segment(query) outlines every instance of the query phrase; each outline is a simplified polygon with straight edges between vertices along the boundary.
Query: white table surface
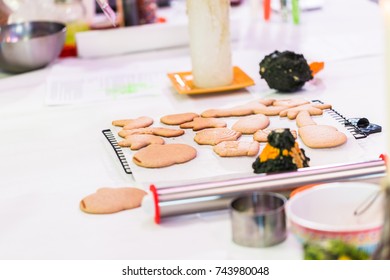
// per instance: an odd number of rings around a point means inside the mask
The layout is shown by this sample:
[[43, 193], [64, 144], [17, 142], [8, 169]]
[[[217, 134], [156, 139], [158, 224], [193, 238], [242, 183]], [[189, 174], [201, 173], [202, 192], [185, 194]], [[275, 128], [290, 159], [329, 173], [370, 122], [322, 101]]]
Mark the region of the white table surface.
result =
[[[360, 0], [325, 0], [323, 10], [301, 13], [301, 24], [282, 23], [277, 14], [273, 14], [270, 23], [263, 22], [261, 17], [253, 16], [248, 9], [241, 7], [243, 13], [240, 40], [233, 42], [233, 63], [243, 68], [257, 82], [255, 87], [237, 92], [197, 96], [178, 95], [170, 86], [159, 95], [62, 106], [49, 106], [45, 105], [46, 83], [53, 67], [74, 64], [89, 70], [95, 67], [114, 67], [139, 62], [146, 63], [168, 61], [162, 70], [169, 72], [187, 70], [190, 65], [188, 48], [184, 47], [91, 60], [76, 59], [60, 59], [47, 68], [29, 73], [4, 77], [0, 81], [0, 259], [302, 259], [302, 251], [300, 245], [290, 233], [285, 243], [262, 249], [247, 248], [236, 245], [232, 242], [229, 216], [227, 211], [215, 213], [198, 214], [170, 219], [157, 226], [140, 208], [109, 215], [88, 215], [79, 210], [78, 205], [82, 198], [104, 186], [119, 187], [136, 185], [131, 176], [125, 174], [112, 149], [101, 133], [102, 129], [109, 128], [112, 120], [129, 116], [170, 113], [176, 110], [202, 110], [227, 104], [241, 103], [256, 97], [274, 96], [258, 74], [258, 64], [264, 55], [275, 50], [295, 50], [314, 60], [325, 60], [325, 69], [317, 76], [315, 85], [308, 86], [306, 90], [292, 95], [310, 99], [319, 99], [330, 103], [347, 117], [366, 117], [372, 122], [385, 126], [383, 30], [378, 6], [370, 1]], [[385, 147], [384, 132], [360, 141], [367, 154], [378, 155], [384, 152]], [[274, 95], [281, 98], [287, 95]]]

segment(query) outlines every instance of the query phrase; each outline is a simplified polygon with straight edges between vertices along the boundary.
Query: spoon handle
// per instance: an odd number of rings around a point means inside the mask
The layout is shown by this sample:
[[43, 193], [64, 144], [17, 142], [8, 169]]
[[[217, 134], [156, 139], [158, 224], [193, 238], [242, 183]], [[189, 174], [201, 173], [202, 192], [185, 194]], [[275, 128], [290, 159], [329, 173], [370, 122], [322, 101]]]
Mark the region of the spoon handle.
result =
[[381, 194], [381, 190], [379, 190], [377, 191], [371, 195], [365, 200], [364, 200], [362, 204], [361, 204], [355, 209], [354, 214], [355, 216], [359, 216], [368, 210], [379, 196]]

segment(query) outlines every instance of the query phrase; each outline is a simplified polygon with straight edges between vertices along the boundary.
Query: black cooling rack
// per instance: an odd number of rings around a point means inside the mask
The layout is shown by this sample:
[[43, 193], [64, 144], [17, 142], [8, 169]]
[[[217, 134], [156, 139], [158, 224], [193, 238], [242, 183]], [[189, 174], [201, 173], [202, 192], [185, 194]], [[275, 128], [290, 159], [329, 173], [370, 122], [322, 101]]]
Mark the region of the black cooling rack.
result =
[[132, 174], [132, 172], [124, 154], [123, 153], [122, 148], [119, 146], [115, 137], [110, 129], [106, 129], [102, 131], [102, 132], [114, 150], [126, 174]]
[[[366, 138], [369, 134], [364, 132], [357, 126], [348, 121], [348, 119], [333, 108], [325, 110], [332, 117], [337, 121], [343, 125], [353, 135], [355, 139], [359, 139]], [[110, 129], [106, 129], [102, 131], [102, 132], [114, 150], [126, 174], [133, 174], [124, 154], [115, 137]], [[312, 100], [313, 103], [317, 103], [324, 104], [324, 102], [317, 100]]]
[[[364, 132], [357, 126], [349, 122], [347, 118], [337, 111], [335, 109], [331, 108], [332, 109], [326, 109], [325, 111], [332, 117], [337, 121], [346, 127], [347, 130], [353, 135], [355, 139], [359, 139], [366, 138], [369, 134]], [[323, 104], [325, 103], [319, 100], [312, 100], [313, 103], [318, 103]]]

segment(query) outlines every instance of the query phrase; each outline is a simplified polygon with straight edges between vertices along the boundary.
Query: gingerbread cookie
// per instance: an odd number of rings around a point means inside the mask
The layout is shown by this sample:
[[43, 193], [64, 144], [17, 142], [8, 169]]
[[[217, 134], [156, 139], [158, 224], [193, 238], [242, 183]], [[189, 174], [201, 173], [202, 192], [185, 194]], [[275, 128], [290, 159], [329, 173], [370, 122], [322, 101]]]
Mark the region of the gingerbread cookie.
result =
[[298, 133], [302, 140], [305, 145], [311, 148], [327, 148], [336, 147], [341, 145], [347, 142], [347, 138], [345, 134], [337, 130], [335, 127], [326, 125], [312, 125], [308, 126], [305, 126], [298, 129]]
[[159, 144], [161, 145], [165, 143], [164, 139], [158, 136], [147, 134], [133, 134], [135, 135], [131, 135], [127, 136], [124, 140], [118, 142], [119, 147], [128, 147], [132, 150], [138, 150], [151, 144]]
[[253, 109], [253, 113], [256, 114], [263, 114], [267, 116], [276, 116], [280, 114], [280, 112], [286, 109], [286, 107], [282, 106], [276, 106], [270, 105], [272, 106], [257, 106], [257, 107]]
[[114, 120], [112, 123], [112, 125], [122, 127], [124, 127], [124, 129], [130, 129], [143, 128], [148, 127], [153, 124], [153, 119], [149, 117], [143, 116], [136, 119], [132, 119]]
[[244, 116], [249, 115], [253, 113], [253, 111], [249, 106], [245, 105], [240, 105], [242, 106], [238, 106], [227, 109], [210, 109], [205, 111], [201, 113], [201, 116], [205, 118], [212, 118], [225, 117], [240, 116]]
[[196, 149], [191, 146], [184, 144], [166, 144], [164, 145], [152, 144], [137, 152], [133, 157], [133, 162], [139, 166], [149, 168], [156, 168], [167, 167], [176, 164], [184, 163], [189, 161], [195, 158], [197, 154]]
[[286, 106], [272, 105], [275, 101], [275, 99], [262, 99], [258, 100], [252, 101], [245, 105], [251, 108], [252, 108], [252, 113], [255, 114], [264, 114], [268, 116], [278, 115], [280, 111], [287, 108]]
[[307, 111], [300, 111], [296, 117], [296, 123], [299, 129], [300, 126], [301, 127], [312, 125], [317, 125], [317, 124], [312, 118], [309, 112]]
[[311, 104], [309, 103], [311, 102], [304, 99], [297, 98], [295, 99], [282, 99], [274, 100], [274, 101], [272, 105], [275, 106], [280, 106], [284, 107], [289, 108], [295, 107], [307, 104]]
[[189, 112], [191, 113], [184, 113], [168, 115], [164, 116], [160, 118], [160, 122], [169, 125], [179, 125], [188, 122], [192, 121], [194, 118], [199, 117], [199, 115], [195, 113]]
[[86, 213], [97, 214], [108, 214], [130, 209], [136, 208], [140, 206], [143, 198], [147, 193], [141, 189], [133, 188], [101, 188], [95, 193], [88, 196], [81, 200], [80, 205], [80, 209]]
[[195, 131], [201, 130], [207, 128], [218, 128], [225, 127], [227, 126], [226, 122], [220, 119], [216, 118], [209, 118], [197, 117], [192, 120], [194, 121], [184, 123], [179, 126], [183, 129], [187, 129], [192, 128], [194, 132]]
[[270, 121], [268, 117], [263, 114], [257, 114], [255, 115], [247, 116], [239, 119], [232, 127], [233, 130], [240, 132], [243, 134], [252, 134], [259, 130], [266, 128], [269, 125]]
[[212, 109], [202, 112], [201, 116], [206, 118], [215, 117], [228, 117], [241, 116], [245, 116], [253, 114], [262, 113], [266, 115], [273, 115], [276, 108], [268, 108], [274, 101], [274, 99], [260, 99], [258, 100], [252, 101], [242, 105], [240, 105], [225, 109]]
[[215, 145], [220, 143], [220, 142], [232, 140], [237, 140], [242, 134], [243, 133], [232, 130], [228, 128], [208, 128], [210, 129], [206, 129], [199, 131], [201, 132], [197, 132], [194, 138], [195, 142], [196, 142], [201, 145]]
[[260, 148], [260, 144], [257, 142], [235, 141], [223, 141], [213, 147], [214, 152], [218, 154], [219, 156], [224, 157], [228, 157], [249, 156], [256, 156], [258, 153]]
[[272, 99], [268, 98], [266, 99], [261, 99], [257, 100], [257, 102], [266, 106], [270, 106], [273, 105], [274, 101], [275, 103], [275, 99]]
[[123, 130], [119, 131], [118, 135], [121, 137], [125, 138], [130, 135], [139, 134], [148, 134], [160, 136], [165, 137], [177, 137], [182, 135], [185, 133], [184, 130], [180, 129], [175, 129], [159, 127], [151, 127], [147, 128], [142, 128], [127, 130]]
[[332, 108], [330, 104], [304, 104], [306, 105], [301, 105], [299, 106], [286, 109], [280, 112], [279, 116], [282, 117], [286, 117], [286, 116], [290, 119], [295, 119], [299, 112], [303, 111], [307, 111], [311, 116], [316, 115], [321, 115], [323, 114], [323, 110]]

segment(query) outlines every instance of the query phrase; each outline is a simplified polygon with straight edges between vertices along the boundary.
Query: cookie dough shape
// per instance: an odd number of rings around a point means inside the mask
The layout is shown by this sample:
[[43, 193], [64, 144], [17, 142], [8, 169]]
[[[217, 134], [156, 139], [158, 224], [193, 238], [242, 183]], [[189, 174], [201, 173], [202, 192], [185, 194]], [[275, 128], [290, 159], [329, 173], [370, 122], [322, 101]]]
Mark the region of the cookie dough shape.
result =
[[294, 107], [281, 111], [279, 115], [281, 117], [287, 117], [292, 120], [296, 118], [299, 112], [303, 111], [307, 111], [311, 116], [316, 115], [321, 115], [323, 114], [323, 110], [328, 109], [332, 107], [330, 104], [304, 104], [306, 105], [302, 105]]
[[222, 157], [229, 157], [250, 156], [256, 156], [258, 153], [260, 148], [260, 144], [258, 142], [238, 141], [224, 141], [214, 146], [213, 149], [215, 153]]
[[256, 114], [263, 114], [267, 116], [276, 116], [280, 114], [280, 112], [288, 108], [284, 106], [276, 106], [270, 105], [272, 106], [259, 106], [253, 109], [253, 113]]
[[295, 99], [280, 99], [274, 100], [273, 104], [271, 105], [276, 106], [282, 106], [288, 108], [290, 108], [307, 104], [311, 104], [309, 103], [311, 102], [304, 99], [297, 98]]
[[196, 113], [188, 112], [190, 113], [183, 113], [167, 115], [160, 118], [160, 122], [169, 125], [179, 125], [188, 122], [192, 121], [195, 118], [200, 116]]
[[159, 127], [149, 127], [147, 128], [142, 128], [127, 130], [122, 129], [124, 130], [119, 131], [118, 135], [123, 138], [125, 138], [130, 135], [139, 134], [147, 134], [165, 137], [177, 137], [182, 135], [185, 133], [184, 130], [180, 129], [175, 129]]
[[298, 133], [302, 140], [305, 145], [311, 148], [329, 148], [336, 147], [342, 145], [347, 142], [347, 138], [345, 134], [337, 130], [335, 127], [326, 125], [308, 125], [310, 126], [305, 126], [298, 129]]
[[180, 128], [185, 129], [193, 128], [193, 131], [198, 131], [207, 128], [218, 128], [225, 127], [227, 126], [226, 122], [220, 119], [216, 118], [207, 118], [197, 117], [192, 120], [194, 121], [184, 123], [180, 125]]
[[96, 193], [89, 195], [81, 200], [80, 205], [79, 204], [81, 210], [87, 213], [96, 214], [108, 214], [115, 213], [120, 211], [125, 210], [136, 208], [140, 206], [143, 198], [147, 193], [141, 189], [135, 188], [102, 188], [98, 189]]
[[152, 144], [138, 151], [133, 157], [133, 162], [139, 166], [149, 168], [156, 168], [167, 167], [175, 164], [179, 164], [187, 162], [195, 158], [197, 154], [196, 149], [191, 146], [184, 144], [166, 144], [164, 145]]
[[196, 142], [201, 145], [216, 145], [224, 141], [226, 141], [237, 140], [242, 134], [243, 133], [227, 128], [208, 128], [210, 129], [205, 129], [198, 132], [196, 134], [194, 138], [195, 142]]
[[299, 127], [302, 127], [312, 125], [317, 125], [317, 124], [312, 118], [309, 112], [307, 111], [302, 111], [300, 112], [299, 112], [296, 118], [296, 123], [299, 129]]
[[246, 105], [239, 105], [241, 106], [236, 106], [231, 108], [225, 109], [210, 109], [205, 111], [201, 113], [201, 116], [205, 118], [212, 118], [225, 117], [242, 116], [251, 115], [253, 112], [252, 108]]
[[133, 119], [114, 120], [111, 125], [122, 127], [124, 127], [124, 129], [130, 129], [143, 128], [148, 127], [153, 124], [153, 119], [149, 117], [144, 116], [134, 119]]
[[[273, 108], [268, 108], [274, 101], [274, 99], [261, 99], [253, 101], [240, 105], [225, 109], [210, 109], [205, 111], [201, 113], [201, 116], [206, 118], [217, 117], [226, 117], [245, 116], [257, 113], [263, 113], [263, 111], [272, 114], [276, 110]], [[285, 109], [285, 107], [282, 108]]]
[[257, 114], [255, 115], [247, 116], [239, 119], [232, 127], [233, 130], [240, 132], [243, 134], [253, 134], [257, 131], [265, 128], [269, 126], [270, 121], [268, 117], [266, 115], [262, 114]]
[[124, 140], [118, 142], [119, 147], [128, 147], [132, 150], [138, 150], [151, 144], [159, 144], [161, 145], [165, 143], [164, 139], [158, 136], [146, 134], [133, 134], [135, 135], [131, 135], [127, 136]]

